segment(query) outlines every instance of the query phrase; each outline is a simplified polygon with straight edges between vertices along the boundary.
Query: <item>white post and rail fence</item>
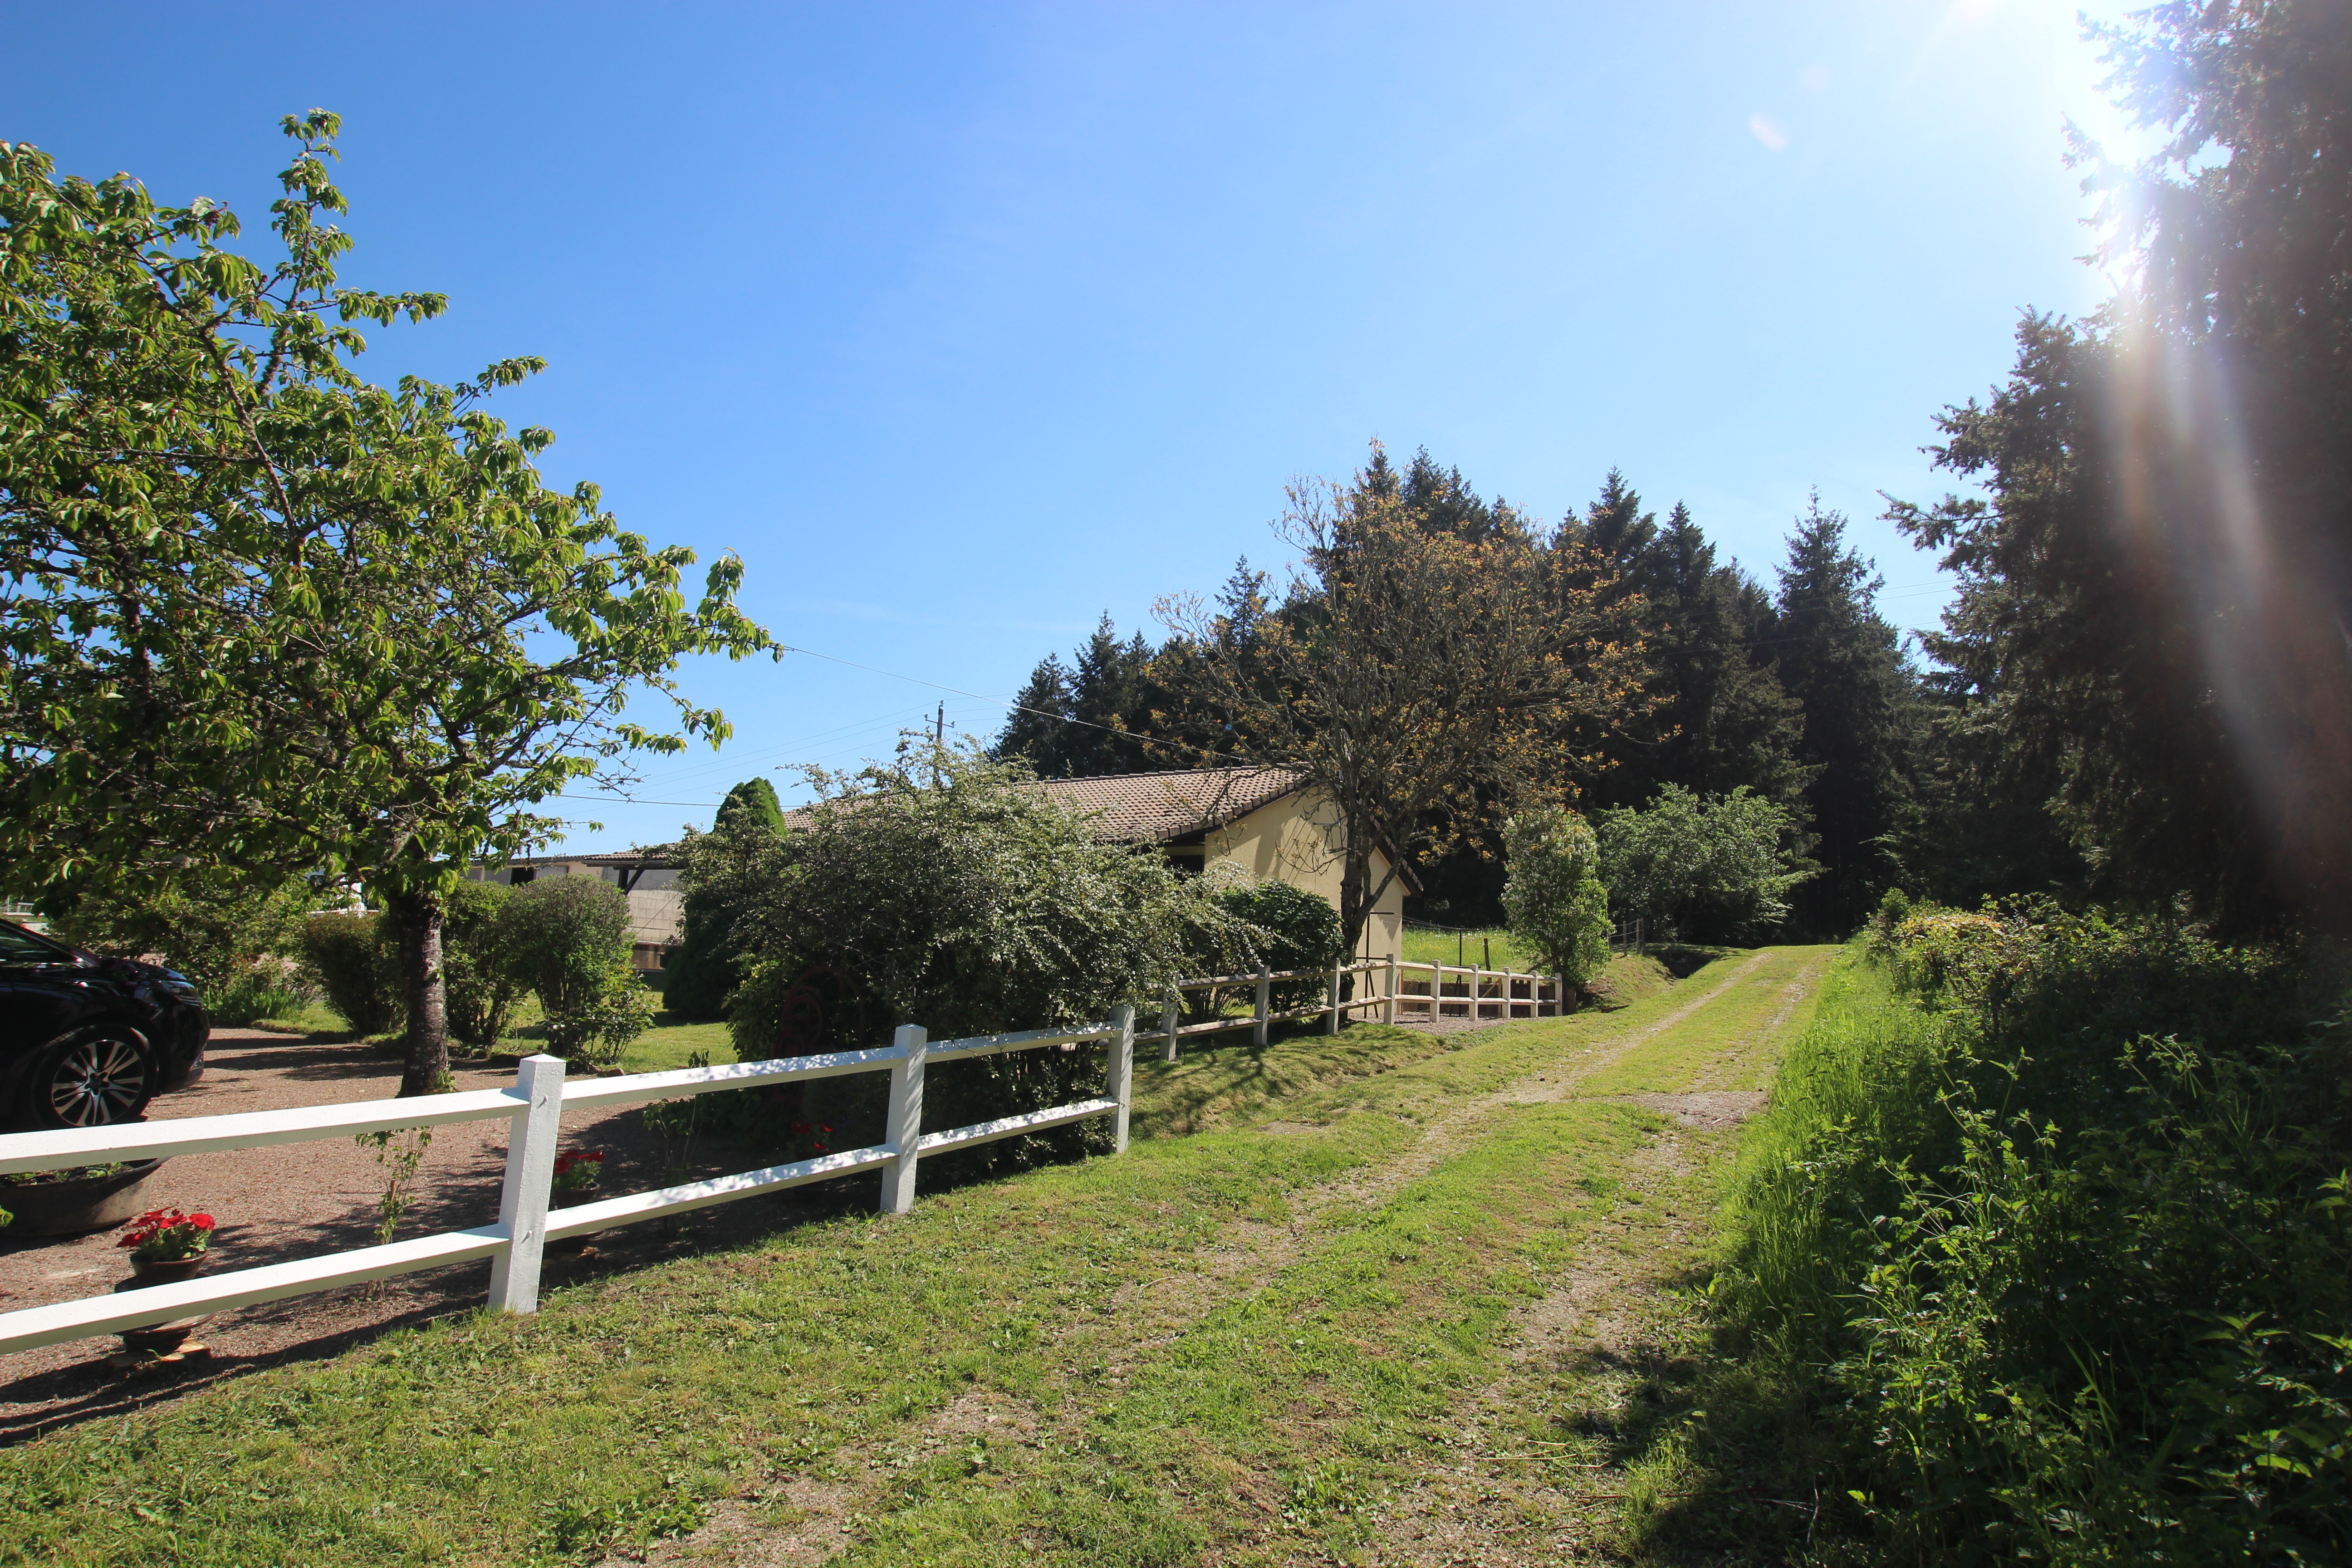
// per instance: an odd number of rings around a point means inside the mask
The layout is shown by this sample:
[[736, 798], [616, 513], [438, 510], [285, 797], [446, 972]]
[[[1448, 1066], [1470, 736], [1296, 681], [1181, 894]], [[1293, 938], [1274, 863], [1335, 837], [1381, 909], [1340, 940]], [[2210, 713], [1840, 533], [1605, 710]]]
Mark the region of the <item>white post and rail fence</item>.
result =
[[[1348, 1015], [1376, 1010], [1388, 1024], [1451, 1016], [1490, 1021], [1557, 1013], [1558, 979], [1454, 965], [1401, 963], [1395, 958], [1339, 964], [1329, 970], [1270, 972], [1180, 982], [1177, 990], [1250, 987], [1254, 1011], [1185, 1026], [1172, 992], [1157, 1034], [1138, 1036], [1131, 1006], [1102, 1025], [931, 1042], [920, 1026], [901, 1026], [886, 1047], [572, 1081], [556, 1057], [526, 1058], [509, 1088], [0, 1136], [0, 1175], [251, 1148], [498, 1119], [510, 1122], [499, 1216], [492, 1224], [0, 1314], [0, 1355], [460, 1263], [488, 1260], [490, 1304], [513, 1313], [535, 1311], [546, 1243], [871, 1170], [880, 1172], [879, 1209], [902, 1214], [913, 1205], [920, 1157], [1099, 1117], [1109, 1118], [1115, 1152], [1128, 1146], [1135, 1045], [1160, 1041], [1171, 1061], [1182, 1038], [1247, 1027], [1261, 1045], [1270, 1024], [1320, 1016], [1334, 1034]], [[550, 1204], [563, 1111], [614, 1108], [869, 1071], [890, 1075], [884, 1142], [791, 1163], [559, 1208]], [[943, 1060], [1099, 1042], [1109, 1044], [1109, 1067], [1101, 1097], [941, 1131], [921, 1131], [925, 1067]], [[1276, 1013], [1268, 1006], [1273, 985], [1304, 979], [1327, 983], [1323, 1003]], [[1366, 977], [1344, 1001], [1349, 975]]]
[[[540, 1055], [522, 1061], [512, 1088], [0, 1136], [0, 1173], [35, 1172], [136, 1159], [217, 1152], [503, 1118], [510, 1123], [499, 1219], [490, 1225], [0, 1314], [0, 1353], [18, 1352], [472, 1260], [490, 1261], [490, 1304], [515, 1313], [536, 1310], [543, 1250], [547, 1242], [877, 1169], [882, 1211], [900, 1214], [912, 1205], [919, 1157], [1098, 1117], [1110, 1119], [1115, 1149], [1126, 1149], [1131, 1098], [1134, 1009], [1122, 1006], [1106, 1025], [929, 1042], [919, 1026], [900, 1026], [888, 1047], [571, 1081], [560, 1058]], [[886, 1140], [877, 1145], [552, 1210], [550, 1199], [562, 1111], [602, 1109], [868, 1071], [890, 1074]], [[1101, 1097], [943, 1131], [920, 1131], [925, 1067], [943, 1060], [1097, 1042], [1109, 1043], [1109, 1069]]]

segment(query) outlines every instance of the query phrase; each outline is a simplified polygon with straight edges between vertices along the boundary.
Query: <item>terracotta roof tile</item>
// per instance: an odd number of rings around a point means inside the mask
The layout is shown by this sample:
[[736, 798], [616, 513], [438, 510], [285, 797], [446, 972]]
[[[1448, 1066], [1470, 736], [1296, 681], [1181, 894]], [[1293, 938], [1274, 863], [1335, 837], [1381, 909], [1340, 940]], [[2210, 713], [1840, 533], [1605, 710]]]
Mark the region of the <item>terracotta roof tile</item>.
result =
[[1282, 768], [1219, 768], [1037, 781], [1033, 786], [1096, 821], [1099, 837], [1115, 842], [1160, 842], [1223, 826], [1301, 787], [1302, 774]]

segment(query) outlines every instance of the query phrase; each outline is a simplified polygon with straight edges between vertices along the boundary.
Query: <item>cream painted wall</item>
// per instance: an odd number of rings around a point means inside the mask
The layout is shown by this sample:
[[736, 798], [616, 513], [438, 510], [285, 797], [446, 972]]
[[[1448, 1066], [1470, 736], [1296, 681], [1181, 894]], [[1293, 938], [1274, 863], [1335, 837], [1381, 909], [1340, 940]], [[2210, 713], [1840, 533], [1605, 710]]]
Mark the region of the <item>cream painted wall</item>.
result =
[[[1328, 798], [1301, 790], [1272, 803], [1203, 837], [1204, 860], [1233, 862], [1258, 880], [1281, 879], [1322, 897], [1338, 910], [1340, 897], [1343, 840]], [[1404, 881], [1397, 877], [1378, 900], [1358, 946], [1358, 954], [1383, 958], [1400, 955]], [[1376, 849], [1371, 859], [1376, 881], [1390, 869], [1386, 858]]]

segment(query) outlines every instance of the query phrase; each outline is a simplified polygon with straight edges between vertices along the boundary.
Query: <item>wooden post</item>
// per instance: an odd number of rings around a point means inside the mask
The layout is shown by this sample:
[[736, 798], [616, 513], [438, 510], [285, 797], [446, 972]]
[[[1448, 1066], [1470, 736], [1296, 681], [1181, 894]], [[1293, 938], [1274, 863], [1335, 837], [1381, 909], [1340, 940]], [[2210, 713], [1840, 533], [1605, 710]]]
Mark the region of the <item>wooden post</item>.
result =
[[1268, 1039], [1268, 1020], [1270, 992], [1270, 971], [1263, 961], [1259, 965], [1257, 984], [1255, 991], [1255, 1005], [1253, 1038], [1255, 1047], [1261, 1048], [1266, 1046]]
[[1135, 1028], [1135, 1008], [1130, 1005], [1122, 1005], [1113, 1013], [1117, 1032], [1110, 1041], [1111, 1049], [1105, 1097], [1116, 1100], [1118, 1105], [1113, 1119], [1114, 1152], [1125, 1152], [1129, 1143]]
[[1178, 1059], [1179, 1031], [1181, 1016], [1181, 993], [1171, 988], [1161, 1015], [1161, 1027], [1164, 1037], [1164, 1060], [1172, 1063]]
[[915, 1197], [922, 1107], [923, 1080], [928, 1036], [923, 1026], [904, 1024], [896, 1030], [893, 1044], [908, 1053], [891, 1068], [885, 1141], [896, 1150], [896, 1157], [882, 1167], [879, 1211], [887, 1214], [903, 1214], [910, 1209]]
[[492, 1258], [489, 1303], [502, 1311], [528, 1314], [536, 1310], [556, 1146], [560, 1140], [564, 1065], [560, 1058], [540, 1053], [519, 1063], [516, 1088], [525, 1104], [511, 1119], [499, 1218], [509, 1240]]
[[1388, 957], [1386, 971], [1386, 990], [1383, 1022], [1391, 1026], [1396, 1024], [1398, 1009], [1397, 997], [1399, 986], [1398, 956], [1392, 952]]

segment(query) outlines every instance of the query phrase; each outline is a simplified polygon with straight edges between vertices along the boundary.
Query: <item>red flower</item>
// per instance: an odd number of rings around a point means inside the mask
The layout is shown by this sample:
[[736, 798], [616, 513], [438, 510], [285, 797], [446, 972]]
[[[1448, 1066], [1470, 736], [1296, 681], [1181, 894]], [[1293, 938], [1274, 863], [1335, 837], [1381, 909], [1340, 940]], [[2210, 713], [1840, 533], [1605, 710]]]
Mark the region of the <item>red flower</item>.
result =
[[216, 1223], [209, 1214], [188, 1215], [176, 1208], [158, 1208], [145, 1212], [131, 1222], [118, 1243], [118, 1247], [144, 1249], [142, 1256], [189, 1256], [202, 1250]]

